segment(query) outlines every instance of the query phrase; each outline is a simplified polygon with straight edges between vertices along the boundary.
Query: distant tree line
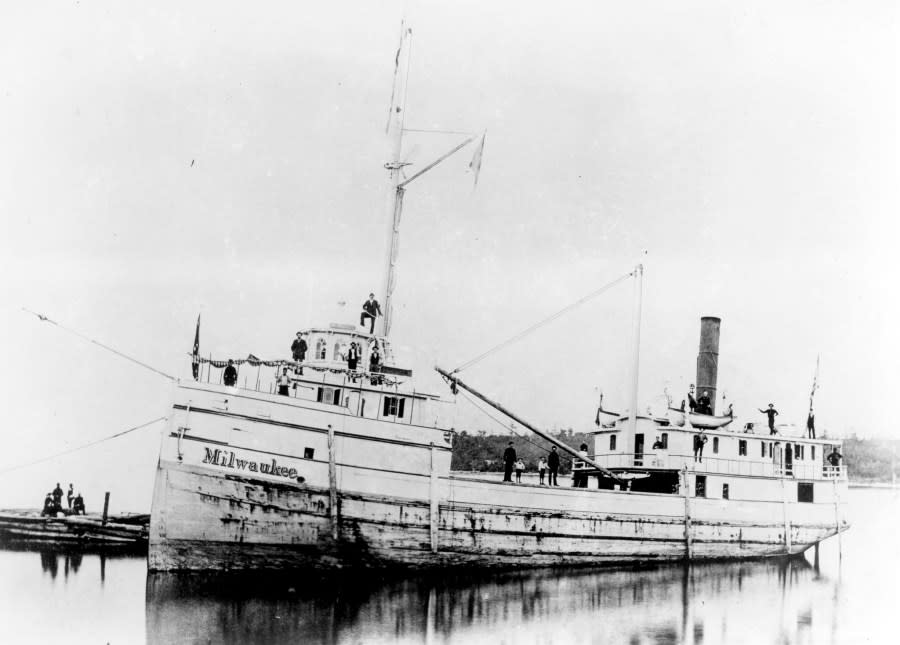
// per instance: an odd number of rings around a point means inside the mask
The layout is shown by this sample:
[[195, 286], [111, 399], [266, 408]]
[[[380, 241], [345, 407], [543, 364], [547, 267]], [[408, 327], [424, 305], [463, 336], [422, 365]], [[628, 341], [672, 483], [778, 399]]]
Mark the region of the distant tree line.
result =
[[855, 436], [844, 440], [842, 452], [844, 462], [848, 468], [851, 481], [890, 482], [892, 478], [892, 461], [900, 452], [900, 441], [896, 440], [876, 439], [860, 439]]
[[[511, 440], [518, 456], [525, 461], [527, 471], [536, 471], [539, 457], [546, 457], [553, 445], [530, 432], [526, 435], [514, 434], [488, 434], [482, 431], [473, 433], [462, 431], [456, 435], [452, 455], [451, 469], [461, 471], [503, 471], [503, 452]], [[892, 478], [892, 460], [900, 451], [900, 440], [860, 439], [853, 437], [843, 441], [842, 453], [852, 481], [890, 482]], [[587, 443], [593, 453], [593, 435], [575, 432], [569, 429], [548, 433], [563, 443], [577, 450], [582, 443]], [[571, 458], [561, 451], [560, 474], [568, 474], [571, 470]]]
[[[463, 430], [455, 436], [451, 465], [451, 470], [468, 471], [503, 471], [503, 453], [511, 440], [518, 456], [525, 462], [527, 471], [536, 471], [540, 456], [546, 458], [551, 448], [551, 443], [526, 430], [528, 436], [518, 434], [490, 435], [483, 432], [469, 433]], [[577, 433], [569, 429], [556, 432], [547, 432], [553, 437], [576, 450], [585, 442], [591, 447], [590, 452], [593, 452], [593, 436], [583, 433]], [[571, 457], [560, 450], [560, 474], [568, 474], [571, 470]]]

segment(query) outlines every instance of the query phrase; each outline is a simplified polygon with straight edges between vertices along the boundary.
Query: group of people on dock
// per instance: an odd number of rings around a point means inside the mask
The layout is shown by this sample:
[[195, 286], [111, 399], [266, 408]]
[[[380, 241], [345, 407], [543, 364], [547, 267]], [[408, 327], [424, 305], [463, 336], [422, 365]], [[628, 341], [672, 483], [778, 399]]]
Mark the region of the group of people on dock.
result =
[[63, 508], [62, 501], [64, 492], [57, 481], [55, 489], [47, 493], [43, 504], [42, 515], [49, 516], [56, 516], [56, 514], [62, 512], [66, 514], [85, 515], [85, 507], [83, 497], [79, 491], [76, 496], [74, 491], [74, 487], [71, 482], [66, 494], [67, 508]]

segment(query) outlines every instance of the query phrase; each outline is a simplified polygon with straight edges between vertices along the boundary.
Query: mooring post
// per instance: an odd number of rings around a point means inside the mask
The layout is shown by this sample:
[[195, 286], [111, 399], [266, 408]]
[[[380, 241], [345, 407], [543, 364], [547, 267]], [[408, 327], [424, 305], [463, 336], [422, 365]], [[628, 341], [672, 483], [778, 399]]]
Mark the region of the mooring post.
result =
[[104, 503], [102, 519], [102, 525], [106, 525], [108, 518], [108, 510], [109, 504], [110, 492], [107, 491], [105, 494], [105, 498]]
[[438, 550], [438, 530], [439, 514], [438, 485], [436, 463], [436, 447], [432, 441], [430, 448], [430, 510], [429, 514], [430, 526], [430, 541], [431, 551], [435, 554]]
[[690, 491], [687, 466], [684, 466], [682, 472], [683, 481], [684, 507], [684, 526], [686, 554], [686, 560], [690, 561], [693, 555], [692, 538], [692, 525], [690, 509]]
[[335, 460], [334, 431], [331, 424], [329, 424], [327, 437], [328, 453], [329, 498], [330, 516], [332, 535], [332, 539], [336, 541], [339, 533], [337, 507], [336, 458]]

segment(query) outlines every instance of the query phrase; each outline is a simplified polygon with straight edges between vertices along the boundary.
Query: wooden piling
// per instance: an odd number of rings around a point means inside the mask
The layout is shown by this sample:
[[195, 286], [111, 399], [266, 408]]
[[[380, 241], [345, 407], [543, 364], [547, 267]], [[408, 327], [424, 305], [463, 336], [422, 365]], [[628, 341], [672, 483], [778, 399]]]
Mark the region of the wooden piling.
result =
[[108, 519], [108, 511], [110, 495], [110, 492], [106, 491], [105, 494], [104, 504], [102, 518], [102, 525], [106, 526]]
[[338, 538], [339, 532], [337, 508], [336, 462], [335, 455], [334, 438], [335, 436], [333, 426], [328, 424], [327, 444], [328, 450], [329, 502], [329, 507], [332, 538], [335, 542]]

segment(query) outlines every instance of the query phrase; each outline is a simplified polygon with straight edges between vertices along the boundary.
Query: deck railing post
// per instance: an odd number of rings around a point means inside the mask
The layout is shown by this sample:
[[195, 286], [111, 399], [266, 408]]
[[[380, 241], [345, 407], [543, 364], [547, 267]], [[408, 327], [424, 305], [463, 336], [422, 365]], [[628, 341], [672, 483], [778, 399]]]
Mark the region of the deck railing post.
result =
[[433, 441], [430, 446], [430, 508], [429, 512], [430, 530], [430, 544], [432, 553], [437, 553], [438, 549], [438, 531], [439, 513], [438, 486], [436, 462], [436, 448]]

